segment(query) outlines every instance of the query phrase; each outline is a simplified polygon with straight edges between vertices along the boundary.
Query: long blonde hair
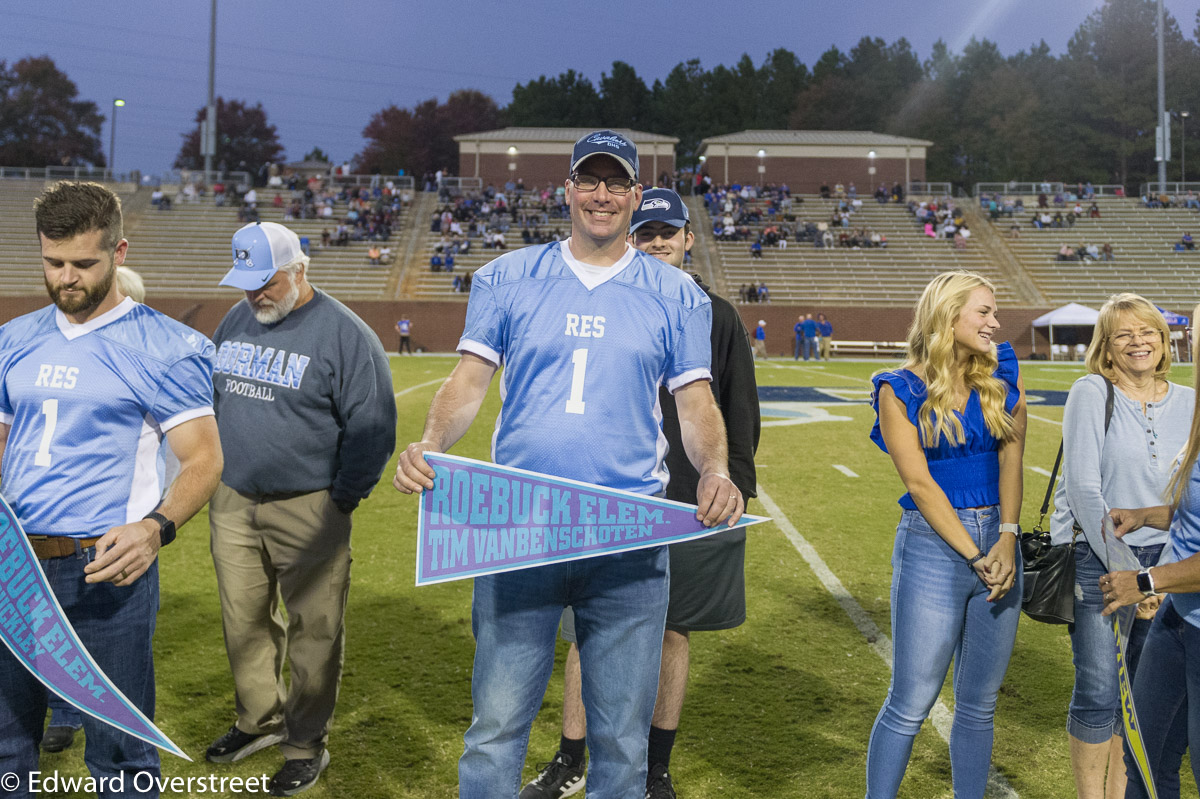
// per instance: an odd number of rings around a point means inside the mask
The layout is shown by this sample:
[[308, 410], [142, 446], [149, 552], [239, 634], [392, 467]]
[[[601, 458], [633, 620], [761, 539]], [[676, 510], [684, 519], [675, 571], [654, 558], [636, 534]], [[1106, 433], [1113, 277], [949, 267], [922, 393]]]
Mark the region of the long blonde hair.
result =
[[918, 414], [919, 428], [923, 445], [928, 448], [937, 447], [944, 436], [954, 447], [965, 443], [965, 434], [962, 423], [954, 412], [957, 389], [960, 380], [970, 390], [978, 392], [985, 422], [990, 433], [997, 439], [1006, 440], [1013, 431], [1013, 419], [1005, 409], [1006, 387], [993, 373], [998, 365], [995, 345], [986, 353], [972, 352], [961, 375], [957, 366], [953, 326], [974, 290], [983, 286], [994, 293], [994, 285], [981, 275], [963, 270], [940, 273], [926, 286], [917, 304], [914, 318], [907, 335], [907, 356], [900, 368], [920, 371], [926, 386], [927, 394]]
[[1160, 334], [1161, 354], [1154, 373], [1156, 379], [1165, 380], [1172, 361], [1169, 346], [1169, 329], [1162, 313], [1147, 299], [1134, 293], [1122, 293], [1111, 296], [1102, 307], [1094, 329], [1093, 336], [1085, 357], [1086, 366], [1089, 372], [1101, 375], [1111, 382], [1115, 382], [1116, 375], [1108, 350], [1108, 343], [1118, 324], [1120, 314], [1128, 313], [1141, 323], [1156, 330]]
[[[1171, 506], [1176, 507], [1182, 500], [1189, 482], [1191, 473], [1200, 455], [1200, 368], [1196, 368], [1194, 373], [1195, 401], [1191, 426], [1187, 442], [1177, 457], [1177, 467], [1167, 487], [1166, 495]], [[1193, 341], [1193, 364], [1200, 358], [1200, 336]], [[1200, 304], [1193, 310], [1193, 321], [1200, 313]]]

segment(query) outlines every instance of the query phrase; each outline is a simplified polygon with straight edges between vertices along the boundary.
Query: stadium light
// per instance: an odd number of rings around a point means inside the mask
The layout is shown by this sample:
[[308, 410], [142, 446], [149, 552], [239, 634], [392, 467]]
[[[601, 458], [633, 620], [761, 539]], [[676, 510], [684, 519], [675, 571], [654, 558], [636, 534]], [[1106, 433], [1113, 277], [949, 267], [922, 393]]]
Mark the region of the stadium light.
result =
[[118, 98], [113, 98], [113, 109], [111, 121], [109, 157], [108, 161], [110, 172], [115, 180], [115, 143], [116, 109], [125, 106], [125, 100]]
[[1186, 173], [1185, 169], [1186, 163], [1186, 121], [1190, 116], [1190, 112], [1184, 111], [1180, 111], [1179, 115], [1181, 122], [1181, 183], [1186, 182]]
[[507, 153], [510, 159], [508, 163], [508, 169], [510, 173], [510, 181], [514, 180], [518, 166], [517, 162], [518, 148], [514, 146], [509, 146], [507, 149]]
[[762, 186], [763, 184], [765, 173], [765, 158], [767, 154], [766, 149], [759, 149], [757, 153], [759, 161], [757, 169], [759, 176], [759, 185]]

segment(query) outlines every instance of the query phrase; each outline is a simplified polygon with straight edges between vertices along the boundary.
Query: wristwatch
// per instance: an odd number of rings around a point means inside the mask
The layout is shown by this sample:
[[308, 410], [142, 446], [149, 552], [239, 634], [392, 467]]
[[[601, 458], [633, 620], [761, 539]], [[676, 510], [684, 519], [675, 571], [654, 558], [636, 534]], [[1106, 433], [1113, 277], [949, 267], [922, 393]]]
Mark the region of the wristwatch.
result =
[[1146, 597], [1150, 597], [1158, 595], [1155, 587], [1153, 578], [1148, 568], [1139, 572], [1136, 576], [1137, 587]]
[[174, 521], [157, 512], [151, 512], [144, 517], [144, 520], [153, 520], [159, 524], [160, 542], [160, 548], [166, 546], [175, 540], [176, 536], [176, 526]]

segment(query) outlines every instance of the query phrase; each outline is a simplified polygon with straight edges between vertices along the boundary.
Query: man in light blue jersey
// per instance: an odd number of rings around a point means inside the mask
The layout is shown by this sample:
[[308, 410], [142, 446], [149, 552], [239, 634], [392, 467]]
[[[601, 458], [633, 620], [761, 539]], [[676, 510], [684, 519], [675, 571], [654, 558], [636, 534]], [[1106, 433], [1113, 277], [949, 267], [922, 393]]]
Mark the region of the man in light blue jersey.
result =
[[[157, 562], [158, 549], [174, 540], [175, 530], [203, 506], [217, 485], [223, 462], [212, 406], [213, 345], [200, 334], [123, 295], [114, 277], [127, 252], [118, 196], [98, 184], [62, 182], [46, 192], [34, 203], [45, 281], [53, 305], [0, 326], [0, 435], [3, 491], [21, 522], [61, 607], [101, 669], [148, 718], [155, 716], [152, 641], [159, 601]], [[0, 772], [15, 772], [22, 783], [10, 796], [30, 797], [29, 772], [35, 771], [47, 700], [47, 690], [6, 650], [0, 653]], [[155, 747], [85, 715], [86, 763], [94, 777], [125, 786], [126, 793], [107, 791], [104, 796], [158, 796], [134, 789], [135, 773], [160, 774]], [[160, 442], [165, 437], [181, 468], [169, 487], [165, 486]]]
[[[433, 488], [433, 473], [423, 453], [445, 451], [467, 432], [501, 363], [503, 407], [496, 424], [492, 456], [497, 463], [652, 495], [662, 495], [668, 480], [657, 393], [660, 383], [673, 393], [680, 415], [684, 447], [698, 472], [697, 517], [709, 525], [740, 519], [744, 500], [728, 474], [724, 424], [709, 387], [711, 304], [689, 275], [635, 249], [626, 242], [631, 213], [641, 199], [635, 146], [620, 133], [600, 131], [583, 136], [574, 146], [565, 193], [573, 225], [570, 239], [503, 254], [475, 274], [458, 364], [431, 404], [422, 438], [402, 451], [393, 485], [407, 494]], [[626, 799], [643, 794], [646, 782], [646, 743], [654, 707], [668, 594], [665, 546], [475, 578], [472, 618], [477, 645], [472, 684], [474, 711], [458, 770], [462, 799], [516, 799], [530, 725], [541, 703], [553, 664], [555, 635], [564, 606], [574, 607], [582, 671], [582, 695], [591, 722], [588, 741], [592, 756], [588, 795], [596, 799]]]

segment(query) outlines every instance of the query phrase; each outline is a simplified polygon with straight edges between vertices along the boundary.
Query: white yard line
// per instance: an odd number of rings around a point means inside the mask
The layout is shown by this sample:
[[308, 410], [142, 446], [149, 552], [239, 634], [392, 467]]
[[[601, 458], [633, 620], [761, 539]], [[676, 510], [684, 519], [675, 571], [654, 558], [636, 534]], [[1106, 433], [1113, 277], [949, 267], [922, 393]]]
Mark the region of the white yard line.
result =
[[843, 465], [837, 464], [833, 464], [832, 467], [848, 477], [855, 478], [860, 477], [856, 473], [847, 467]]
[[1047, 477], [1051, 477], [1051, 472], [1043, 468], [1034, 466], [1030, 466], [1029, 469], [1034, 472], [1040, 475]]
[[[815, 549], [799, 532], [765, 490], [760, 483], [757, 488], [759, 499], [776, 525], [784, 534], [803, 558], [828, 592], [832, 595], [867, 641], [870, 649], [885, 662], [890, 671], [893, 665], [891, 643], [869, 616], [829, 568]], [[939, 698], [930, 713], [930, 717], [937, 732], [948, 744], [953, 720], [953, 715]], [[993, 765], [989, 775], [988, 796], [998, 799], [1019, 799], [1019, 795]]]
[[1028, 418], [1034, 419], [1052, 424], [1058, 426], [1062, 426], [1062, 421], [1052, 419], [1045, 417], [1040, 416], [1032, 413], [1028, 413]]
[[861, 378], [843, 375], [832, 372], [826, 371], [824, 367], [818, 367], [806, 366], [798, 364], [774, 363], [767, 364], [775, 368], [793, 370], [805, 372], [816, 376], [837, 378], [847, 380], [858, 383], [864, 383], [871, 384], [870, 380]]
[[395, 393], [394, 397], [397, 398], [409, 393], [426, 387], [443, 383], [447, 378], [439, 378], [404, 389]]

